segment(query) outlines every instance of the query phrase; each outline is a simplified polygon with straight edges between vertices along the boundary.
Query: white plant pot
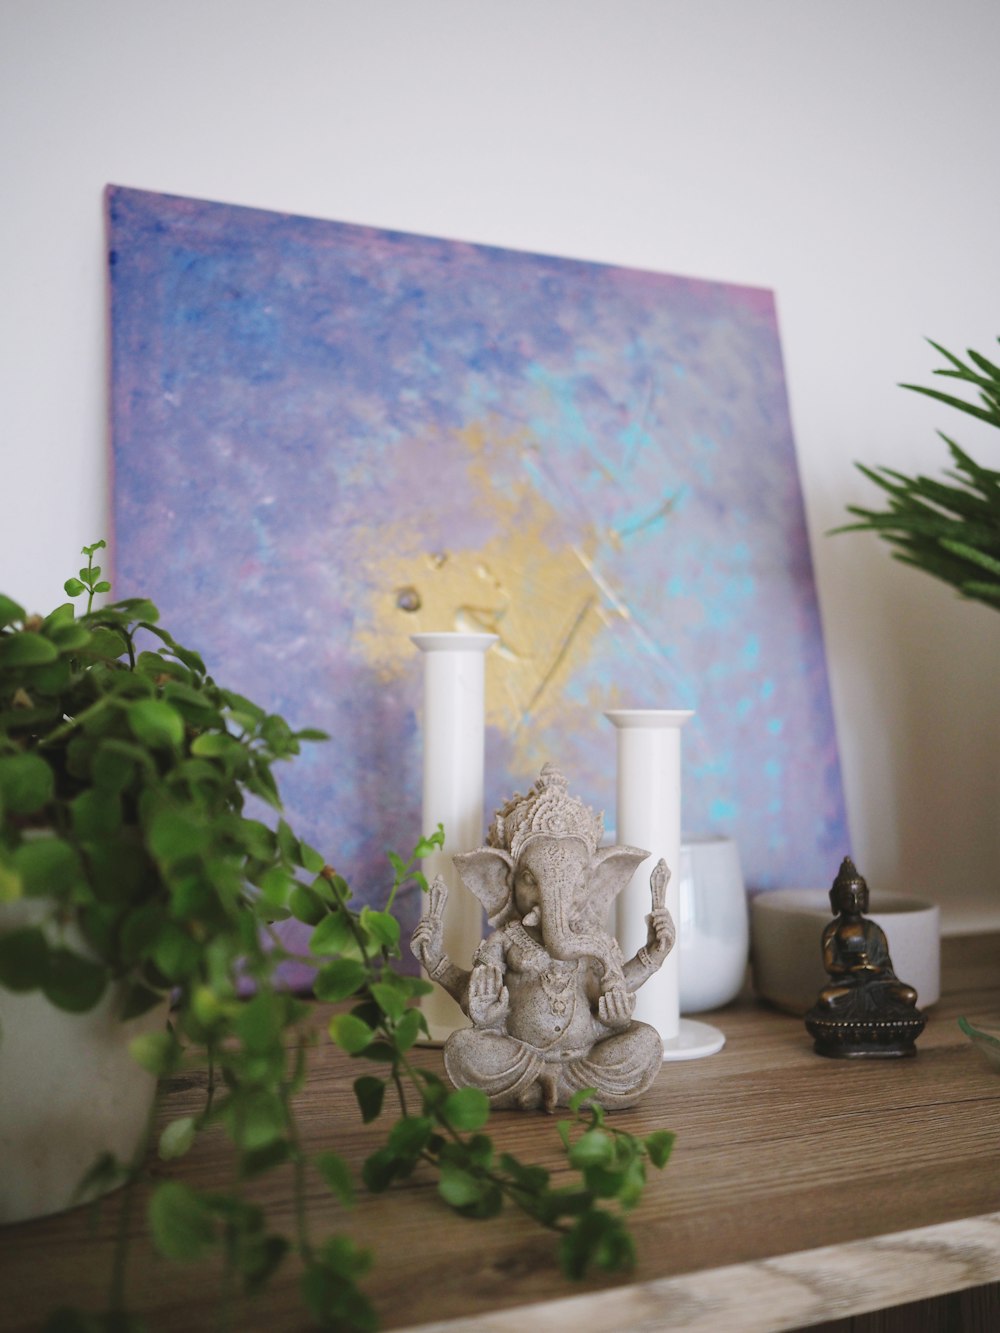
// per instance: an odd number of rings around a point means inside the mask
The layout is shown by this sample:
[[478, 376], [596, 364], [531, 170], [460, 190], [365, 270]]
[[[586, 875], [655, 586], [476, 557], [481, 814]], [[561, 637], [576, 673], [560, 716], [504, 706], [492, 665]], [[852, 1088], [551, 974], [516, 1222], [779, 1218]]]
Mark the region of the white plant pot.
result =
[[[40, 992], [14, 993], [0, 987], [0, 1224], [56, 1213], [94, 1197], [99, 1191], [78, 1195], [79, 1183], [101, 1154], [108, 1153], [129, 1164], [142, 1143], [155, 1093], [157, 1079], [134, 1062], [127, 1049], [133, 1037], [165, 1027], [166, 1004], [125, 1023], [118, 1018], [123, 987], [111, 987], [91, 1012], [70, 1014], [52, 1006]], [[45, 906], [33, 899], [0, 906], [0, 934], [39, 922]], [[68, 929], [62, 937], [68, 945], [84, 953], [83, 942]]]
[[719, 1008], [734, 1000], [744, 985], [749, 957], [749, 911], [737, 843], [730, 837], [709, 835], [683, 839], [680, 850], [678, 939], [680, 1003], [681, 1014], [699, 1013]]

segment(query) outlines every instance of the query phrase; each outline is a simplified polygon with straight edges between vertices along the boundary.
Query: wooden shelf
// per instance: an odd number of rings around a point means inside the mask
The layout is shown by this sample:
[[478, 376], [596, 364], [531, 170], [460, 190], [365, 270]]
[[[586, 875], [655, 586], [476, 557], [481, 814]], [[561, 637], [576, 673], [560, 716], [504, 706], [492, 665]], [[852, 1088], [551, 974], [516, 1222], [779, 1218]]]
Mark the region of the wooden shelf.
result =
[[[728, 1038], [724, 1051], [701, 1061], [668, 1065], [638, 1108], [616, 1114], [617, 1123], [638, 1133], [665, 1127], [678, 1133], [673, 1159], [663, 1173], [654, 1173], [632, 1223], [639, 1254], [637, 1269], [625, 1278], [569, 1284], [555, 1267], [553, 1239], [513, 1212], [484, 1224], [459, 1220], [438, 1202], [432, 1179], [418, 1176], [382, 1196], [361, 1195], [351, 1213], [333, 1202], [317, 1179], [309, 1196], [317, 1236], [348, 1229], [377, 1256], [366, 1284], [385, 1327], [472, 1333], [611, 1329], [776, 1330], [796, 1327], [1000, 1281], [1000, 1080], [957, 1028], [956, 1017], [995, 1023], [1000, 1015], [1000, 934], [944, 940], [944, 996], [932, 1010], [915, 1059], [862, 1062], [817, 1058], [801, 1021], [766, 1009], [748, 998], [710, 1017]], [[96, 1217], [87, 1209], [3, 1229], [0, 1239], [0, 1330], [37, 1330], [46, 1311], [69, 1301], [97, 1311], [105, 1298], [119, 1201], [111, 1198]], [[209, 1265], [178, 1267], [157, 1258], [142, 1233], [143, 1209], [138, 1206], [128, 1288], [130, 1305], [146, 1319], [151, 1333], [194, 1333], [217, 1326], [218, 1272]], [[301, 1108], [305, 1139], [313, 1150], [332, 1146], [358, 1164], [380, 1141], [380, 1126], [361, 1126], [349, 1083], [360, 1070], [328, 1045], [318, 1052]], [[231, 1325], [237, 1330], [291, 1330], [309, 1327], [291, 1265], [251, 1304], [236, 1307]], [[561, 1157], [554, 1119], [539, 1114], [495, 1114], [491, 1131], [499, 1146], [555, 1169]], [[179, 1163], [157, 1164], [155, 1171], [207, 1188], [228, 1186], [220, 1140], [209, 1136]], [[198, 1109], [199, 1077], [174, 1080], [161, 1109], [164, 1121]], [[281, 1228], [293, 1228], [288, 1178], [277, 1172], [260, 1195]], [[440, 1053], [423, 1052], [419, 1058], [440, 1069]]]

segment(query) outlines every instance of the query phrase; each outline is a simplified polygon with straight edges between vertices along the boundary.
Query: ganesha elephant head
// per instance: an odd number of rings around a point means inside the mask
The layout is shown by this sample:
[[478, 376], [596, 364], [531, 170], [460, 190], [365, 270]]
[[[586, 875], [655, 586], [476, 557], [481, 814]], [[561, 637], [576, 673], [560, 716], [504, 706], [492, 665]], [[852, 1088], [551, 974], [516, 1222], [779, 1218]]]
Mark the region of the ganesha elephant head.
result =
[[485, 847], [452, 858], [463, 884], [483, 903], [490, 925], [499, 930], [518, 920], [541, 944], [551, 958], [565, 961], [594, 958], [603, 969], [602, 990], [623, 985], [621, 952], [607, 928], [611, 904], [649, 853], [632, 847], [599, 847], [603, 833], [603, 818], [568, 793], [566, 778], [549, 763], [527, 796], [515, 795], [496, 815]]

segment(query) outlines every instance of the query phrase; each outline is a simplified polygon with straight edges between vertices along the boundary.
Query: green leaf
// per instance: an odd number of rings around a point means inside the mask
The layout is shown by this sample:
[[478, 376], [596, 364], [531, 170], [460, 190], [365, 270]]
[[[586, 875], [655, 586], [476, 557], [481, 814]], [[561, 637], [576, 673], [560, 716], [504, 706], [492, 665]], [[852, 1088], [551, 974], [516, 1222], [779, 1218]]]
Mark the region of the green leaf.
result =
[[199, 1260], [216, 1239], [216, 1227], [211, 1211], [205, 1202], [187, 1186], [178, 1181], [168, 1181], [158, 1186], [150, 1201], [148, 1213], [151, 1232], [157, 1248], [166, 1258], [177, 1261]]
[[675, 1141], [676, 1135], [670, 1131], [662, 1130], [651, 1133], [642, 1139], [651, 1162], [657, 1169], [663, 1169], [669, 1160]]
[[105, 967], [65, 948], [50, 949], [48, 974], [43, 989], [47, 999], [56, 1007], [68, 1012], [77, 1013], [87, 1012], [94, 1007], [103, 995], [109, 980]]
[[464, 1132], [477, 1130], [483, 1127], [489, 1119], [490, 1109], [489, 1099], [485, 1093], [477, 1088], [468, 1087], [457, 1090], [449, 1095], [443, 1104], [442, 1113], [448, 1124], [457, 1131]]
[[375, 1034], [368, 1024], [351, 1014], [338, 1014], [330, 1020], [328, 1031], [335, 1044], [350, 1055], [356, 1054], [363, 1050], [374, 1040]]
[[453, 1163], [446, 1162], [441, 1165], [438, 1189], [439, 1194], [450, 1207], [462, 1212], [470, 1212], [476, 1216], [489, 1216], [500, 1210], [495, 1205], [500, 1202], [498, 1188], [492, 1181], [478, 1176]]
[[29, 631], [19, 631], [12, 634], [0, 634], [0, 669], [5, 668], [42, 665], [54, 662], [59, 654], [55, 644], [41, 634]]
[[572, 1096], [568, 1104], [570, 1112], [577, 1113], [587, 1103], [596, 1099], [598, 1094], [595, 1088], [589, 1087], [577, 1090]]
[[500, 1156], [500, 1165], [515, 1185], [531, 1194], [538, 1195], [548, 1187], [550, 1174], [544, 1167], [524, 1164], [510, 1154], [505, 1153]]
[[309, 942], [310, 951], [317, 954], [342, 954], [353, 957], [360, 957], [360, 949], [355, 938], [350, 924], [344, 912], [326, 915], [313, 932]]
[[[294, 917], [298, 920], [310, 925], [317, 925], [327, 917], [328, 911], [326, 904], [311, 888], [298, 883], [289, 896], [288, 905]], [[328, 952], [322, 946], [315, 952]], [[314, 947], [311, 942], [310, 947]]]
[[248, 1151], [243, 1152], [240, 1165], [241, 1176], [245, 1179], [270, 1171], [290, 1160], [292, 1155], [291, 1146], [285, 1138], [275, 1138], [264, 1146]]
[[7, 813], [25, 815], [32, 814], [44, 807], [53, 798], [55, 787], [53, 773], [48, 764], [38, 755], [31, 752], [0, 757], [0, 801]]
[[379, 911], [366, 906], [361, 910], [360, 919], [362, 927], [369, 937], [378, 945], [391, 953], [398, 952], [400, 936], [400, 923], [390, 912]]
[[70, 809], [74, 833], [81, 842], [104, 842], [120, 830], [122, 822], [122, 809], [120, 797], [116, 794], [94, 788], [82, 792], [70, 803]]
[[164, 809], [156, 815], [149, 828], [149, 845], [158, 860], [168, 865], [199, 855], [207, 846], [209, 835], [208, 829], [198, 820], [196, 815], [183, 810]]
[[287, 1117], [280, 1096], [264, 1088], [241, 1091], [230, 1099], [226, 1108], [226, 1121], [233, 1140], [246, 1152], [254, 1152], [267, 1147], [283, 1137], [287, 1128]]
[[[159, 611], [153, 602], [142, 597], [124, 599], [115, 603], [114, 607], [105, 610], [120, 611], [125, 614], [128, 619], [154, 626], [159, 619]], [[176, 648], [169, 635], [160, 634], [163, 638]]]
[[406, 1010], [406, 996], [399, 989], [388, 982], [378, 982], [370, 985], [370, 992], [382, 1012], [389, 1018], [394, 1021], [401, 1019]]
[[353, 1087], [362, 1117], [363, 1123], [367, 1124], [377, 1119], [381, 1112], [383, 1105], [386, 1086], [385, 1081], [371, 1076], [363, 1076], [355, 1080]]
[[387, 1146], [377, 1150], [366, 1159], [362, 1168], [362, 1178], [366, 1186], [371, 1192], [378, 1193], [383, 1192], [406, 1167]]
[[325, 861], [320, 852], [300, 840], [299, 844], [301, 857], [301, 863], [304, 869], [311, 874], [318, 875], [324, 869]]
[[64, 583], [63, 587], [65, 592], [71, 597], [76, 597], [87, 590], [85, 586], [79, 579], [73, 578], [69, 578]]
[[51, 896], [62, 899], [69, 897], [73, 888], [81, 879], [82, 871], [77, 854], [70, 844], [56, 837], [43, 837], [24, 842], [14, 853], [14, 864], [21, 878], [25, 893], [30, 896]]
[[109, 662], [115, 662], [127, 652], [128, 644], [126, 636], [118, 629], [105, 625], [98, 625], [92, 632], [88, 643], [81, 653], [89, 659], [102, 659]]
[[579, 1169], [592, 1165], [608, 1165], [614, 1160], [615, 1152], [613, 1138], [603, 1129], [590, 1129], [571, 1145], [568, 1155], [571, 1164]]
[[919, 393], [970, 415], [978, 419], [993, 425], [998, 424], [998, 414], [996, 410], [991, 410], [957, 397], [929, 387], [909, 384], [903, 384], [899, 387]]
[[330, 736], [327, 732], [313, 728], [306, 728], [293, 733], [295, 739], [313, 742], [324, 742], [330, 740]]
[[226, 733], [212, 731], [203, 733], [195, 738], [191, 744], [191, 752], [199, 757], [208, 758], [242, 755], [245, 749], [238, 739]]
[[393, 1034], [395, 1043], [399, 1050], [405, 1052], [413, 1046], [422, 1034], [426, 1036], [428, 1032], [426, 1020], [420, 1010], [415, 1007], [406, 1011], [398, 1023]]
[[179, 1064], [181, 1052], [175, 1037], [170, 1031], [164, 1031], [143, 1034], [133, 1039], [129, 1044], [129, 1052], [133, 1060], [143, 1068], [159, 1077], [173, 1073]]
[[157, 968], [168, 981], [179, 983], [197, 972], [202, 954], [201, 948], [195, 939], [179, 926], [167, 921], [160, 929], [150, 952]]
[[444, 846], [444, 833], [443, 826], [439, 824], [436, 832], [428, 837], [420, 837], [414, 849], [413, 858], [422, 860], [432, 855]]
[[608, 1212], [592, 1209], [581, 1215], [560, 1242], [559, 1253], [561, 1267], [568, 1276], [575, 1279], [582, 1278], [592, 1265], [609, 1271], [629, 1269], [634, 1265], [634, 1245], [626, 1228], [619, 1218]]
[[[318, 1325], [342, 1333], [373, 1333], [378, 1327], [378, 1320], [370, 1303], [356, 1285], [356, 1279], [366, 1271], [371, 1261], [369, 1253], [357, 1247], [345, 1237], [332, 1237], [324, 1246], [324, 1261], [309, 1259], [300, 1283], [303, 1297]], [[342, 1253], [330, 1258], [334, 1243], [341, 1243]]]
[[184, 722], [178, 712], [163, 700], [153, 699], [140, 699], [131, 704], [128, 711], [128, 723], [134, 735], [141, 741], [153, 748], [179, 748], [184, 738]]
[[289, 903], [291, 894], [295, 887], [295, 882], [291, 874], [281, 866], [274, 866], [267, 871], [260, 880], [259, 885], [263, 897], [271, 907], [283, 907]]
[[13, 623], [23, 623], [26, 617], [26, 613], [23, 607], [5, 595], [0, 594], [0, 628]]
[[389, 1135], [388, 1146], [394, 1153], [403, 1158], [414, 1161], [428, 1144], [434, 1131], [433, 1121], [429, 1117], [417, 1116], [403, 1116], [393, 1127]]
[[0, 985], [14, 992], [24, 992], [40, 988], [45, 984], [49, 970], [49, 949], [43, 932], [35, 927], [25, 927], [0, 935]]
[[354, 995], [362, 988], [367, 979], [368, 971], [360, 961], [341, 958], [322, 967], [317, 973], [313, 983], [313, 987], [316, 998], [322, 1001], [335, 1003]]
[[158, 1148], [159, 1157], [163, 1160], [171, 1160], [185, 1155], [193, 1144], [195, 1136], [195, 1119], [189, 1115], [173, 1121], [165, 1127], [160, 1136]]
[[96, 787], [110, 793], [120, 793], [128, 784], [135, 770], [137, 757], [145, 757], [142, 751], [128, 743], [105, 738], [98, 746], [91, 763], [91, 776]]
[[1000, 575], [1000, 561], [986, 552], [978, 550], [970, 546], [966, 542], [943, 539], [941, 545], [951, 553], [975, 564], [993, 574]]
[[49, 631], [51, 639], [61, 652], [72, 652], [81, 648], [89, 642], [90, 634], [85, 625], [78, 621], [72, 620], [54, 622]]
[[263, 991], [242, 1004], [234, 1025], [236, 1034], [249, 1052], [256, 1054], [266, 1054], [279, 1043], [282, 1030], [282, 1014], [275, 996]]
[[354, 1187], [350, 1170], [343, 1158], [333, 1151], [327, 1151], [320, 1154], [314, 1159], [316, 1167], [327, 1186], [344, 1204], [350, 1206], [354, 1200]]

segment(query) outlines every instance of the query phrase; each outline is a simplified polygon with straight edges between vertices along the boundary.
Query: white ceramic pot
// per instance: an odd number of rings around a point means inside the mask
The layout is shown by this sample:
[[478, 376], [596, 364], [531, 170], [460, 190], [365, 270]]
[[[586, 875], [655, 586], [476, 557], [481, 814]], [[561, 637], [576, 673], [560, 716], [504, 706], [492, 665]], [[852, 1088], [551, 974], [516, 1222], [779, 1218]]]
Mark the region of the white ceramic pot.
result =
[[[776, 889], [756, 895], [751, 905], [752, 965], [754, 988], [760, 996], [780, 1008], [801, 1016], [815, 1003], [820, 991], [829, 981], [822, 962], [822, 935], [825, 925], [835, 918], [826, 889]], [[866, 916], [879, 925], [886, 935], [894, 973], [917, 990], [919, 1007], [925, 1009], [940, 999], [940, 908], [914, 898], [872, 891]]]
[[680, 846], [678, 939], [680, 1000], [681, 1013], [697, 1013], [718, 1008], [732, 1001], [744, 986], [749, 958], [749, 911], [738, 848], [734, 839], [721, 836], [686, 837]]
[[[0, 987], [0, 1224], [56, 1213], [95, 1196], [96, 1191], [77, 1197], [78, 1184], [100, 1155], [111, 1152], [120, 1162], [129, 1163], [142, 1143], [155, 1093], [156, 1078], [138, 1066], [128, 1054], [129, 1041], [143, 1033], [163, 1029], [167, 1005], [124, 1023], [118, 1018], [123, 988], [110, 987], [96, 1007], [83, 1015], [59, 1011], [38, 992], [14, 993]], [[0, 934], [38, 922], [44, 914], [44, 905], [35, 900], [24, 900], [0, 906]], [[71, 948], [85, 952], [83, 942], [69, 928], [62, 937]]]

